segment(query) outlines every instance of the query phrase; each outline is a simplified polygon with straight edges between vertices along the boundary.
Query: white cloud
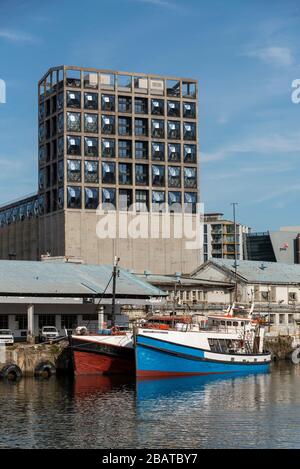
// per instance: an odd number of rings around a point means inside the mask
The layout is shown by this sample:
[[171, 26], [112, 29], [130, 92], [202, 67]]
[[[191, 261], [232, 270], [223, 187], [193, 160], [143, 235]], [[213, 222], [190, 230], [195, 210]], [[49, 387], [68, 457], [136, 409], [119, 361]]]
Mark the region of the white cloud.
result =
[[179, 8], [180, 7], [171, 1], [165, 0], [135, 0], [141, 3], [147, 3], [151, 4], [155, 6], [159, 6], [164, 7], [175, 9]]
[[30, 43], [35, 42], [35, 38], [32, 36], [28, 34], [19, 31], [11, 30], [0, 29], [0, 38], [4, 39], [11, 42], [25, 42]]
[[293, 55], [290, 49], [286, 47], [271, 46], [265, 48], [257, 49], [249, 51], [244, 54], [249, 57], [257, 58], [267, 63], [278, 66], [289, 66], [293, 64], [294, 60]]

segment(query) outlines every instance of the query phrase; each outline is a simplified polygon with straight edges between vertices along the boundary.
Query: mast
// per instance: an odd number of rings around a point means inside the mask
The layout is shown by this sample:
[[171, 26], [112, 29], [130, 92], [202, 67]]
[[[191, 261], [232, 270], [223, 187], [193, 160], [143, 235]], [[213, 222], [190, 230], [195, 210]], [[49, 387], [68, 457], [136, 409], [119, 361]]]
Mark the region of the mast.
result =
[[235, 285], [235, 294], [234, 301], [237, 302], [237, 246], [236, 219], [236, 206], [239, 204], [236, 202], [231, 203], [231, 204], [233, 207], [233, 211], [234, 231], [234, 265]]
[[115, 315], [115, 309], [116, 289], [116, 280], [118, 273], [118, 268], [117, 270], [119, 260], [121, 259], [117, 257], [116, 255], [114, 259], [113, 270], [113, 275], [112, 273], [113, 279], [112, 298], [111, 320], [111, 327], [114, 327], [115, 325], [116, 320]]

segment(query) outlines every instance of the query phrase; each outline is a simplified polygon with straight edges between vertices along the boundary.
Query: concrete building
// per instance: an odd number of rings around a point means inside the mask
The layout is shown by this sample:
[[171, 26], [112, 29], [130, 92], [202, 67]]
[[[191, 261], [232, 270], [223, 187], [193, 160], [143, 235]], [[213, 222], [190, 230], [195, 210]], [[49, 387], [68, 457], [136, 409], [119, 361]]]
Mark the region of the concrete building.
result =
[[[199, 219], [196, 213], [199, 189], [198, 126], [197, 80], [190, 79], [66, 66], [53, 67], [43, 76], [38, 85], [39, 129], [38, 139], [39, 157], [38, 167], [39, 173], [38, 192], [32, 197], [0, 207], [0, 255], [2, 259], [39, 260], [41, 255], [48, 253], [52, 256], [81, 257], [85, 263], [111, 263], [115, 255], [120, 256], [122, 266], [142, 273], [146, 268], [161, 273], [171, 273], [177, 270], [189, 272], [202, 262], [202, 243], [187, 250], [188, 234], [175, 235], [178, 211], [193, 224], [197, 224]], [[137, 213], [145, 213], [142, 236], [128, 236], [127, 225], [134, 225]], [[109, 238], [104, 236], [106, 215], [114, 209], [116, 214], [116, 235], [111, 230]], [[128, 213], [127, 222], [119, 219], [119, 213]], [[95, 212], [99, 203], [105, 206], [101, 214]], [[170, 223], [170, 233], [165, 236], [164, 227]], [[171, 205], [175, 209], [160, 208], [165, 203]], [[184, 204], [189, 204], [190, 213], [185, 213]], [[153, 237], [153, 226], [157, 227], [158, 234]]]
[[[64, 335], [64, 329], [72, 329], [79, 325], [85, 325], [92, 331], [103, 327], [104, 321], [109, 323], [111, 312], [112, 284], [111, 280], [112, 266], [84, 265], [80, 263], [49, 260], [45, 262], [23, 261], [2, 261], [0, 263], [0, 329], [10, 328], [14, 333], [16, 340], [30, 338], [39, 334], [39, 330], [44, 326], [56, 326], [60, 333]], [[129, 319], [124, 312], [125, 308], [150, 306], [154, 301], [157, 305], [164, 301], [165, 293], [153, 286], [123, 269], [119, 269], [116, 292], [116, 321], [120, 325]]]
[[259, 233], [246, 233], [244, 236], [244, 251], [245, 259], [259, 261], [280, 262], [292, 264], [300, 264], [300, 227], [282, 227], [279, 231], [275, 231]]
[[266, 315], [269, 319], [270, 323], [270, 331], [293, 334], [299, 334], [300, 316], [300, 266], [281, 263], [249, 261], [243, 260], [238, 261], [237, 270], [237, 277], [235, 277], [235, 270], [234, 261], [222, 259], [213, 259], [205, 263], [193, 272], [190, 276], [195, 279], [207, 280], [213, 282], [237, 283], [237, 302], [248, 307], [251, 303], [255, 304], [255, 312]]
[[212, 258], [235, 259], [243, 259], [243, 235], [250, 232], [250, 228], [237, 222], [236, 226], [232, 220], [223, 219], [223, 213], [208, 213], [204, 215], [204, 262]]

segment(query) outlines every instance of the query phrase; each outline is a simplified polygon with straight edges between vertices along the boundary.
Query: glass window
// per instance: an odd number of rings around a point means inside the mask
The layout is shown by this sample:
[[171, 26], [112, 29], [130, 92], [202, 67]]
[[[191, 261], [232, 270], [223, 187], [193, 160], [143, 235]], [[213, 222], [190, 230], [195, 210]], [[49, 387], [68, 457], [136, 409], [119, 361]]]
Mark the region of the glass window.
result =
[[85, 92], [84, 95], [84, 108], [87, 109], [94, 110], [98, 110], [98, 93], [91, 93]]
[[135, 207], [136, 211], [148, 211], [149, 209], [149, 192], [145, 190], [136, 190], [135, 195]]
[[57, 96], [57, 109], [60, 110], [58, 111], [63, 110], [64, 104], [64, 95], [63, 93], [59, 93]]
[[196, 106], [194, 102], [184, 102], [183, 105], [183, 115], [186, 119], [186, 117], [191, 118], [195, 118], [196, 116]]
[[177, 188], [181, 187], [181, 171], [180, 167], [176, 166], [169, 166], [168, 169], [168, 186], [171, 187]]
[[99, 166], [98, 161], [85, 161], [84, 166], [84, 176], [85, 182], [92, 183], [98, 183], [99, 181], [99, 176], [98, 171], [99, 173]]
[[96, 157], [98, 157], [98, 138], [94, 137], [85, 137], [84, 140], [84, 152], [85, 156]]
[[185, 97], [196, 98], [196, 83], [194, 82], [188, 82], [184, 81], [182, 85], [182, 96]]
[[180, 122], [178, 121], [168, 121], [167, 125], [168, 131], [168, 138], [171, 139], [180, 139]]
[[130, 140], [119, 140], [118, 143], [118, 156], [121, 158], [132, 158], [132, 141]]
[[118, 131], [120, 135], [126, 136], [130, 136], [132, 132], [132, 119], [128, 117], [125, 117], [119, 116], [118, 121]]
[[58, 133], [62, 133], [64, 130], [64, 115], [65, 114], [61, 113], [58, 115], [57, 122], [57, 131]]
[[180, 82], [177, 80], [167, 80], [167, 95], [169, 96], [180, 97]]
[[196, 145], [191, 145], [193, 144], [187, 145], [185, 143], [184, 148], [184, 162], [187, 163], [196, 163]]
[[45, 126], [44, 124], [40, 124], [39, 127], [39, 143], [43, 142], [45, 138]]
[[165, 167], [163, 166], [152, 165], [152, 184], [155, 186], [164, 186], [165, 184]]
[[195, 140], [196, 138], [196, 127], [195, 123], [189, 122], [184, 122], [183, 124], [184, 140]]
[[165, 204], [165, 192], [163, 191], [152, 191], [152, 210], [155, 211], [160, 211], [161, 209], [161, 204]]
[[72, 108], [80, 108], [81, 106], [81, 95], [80, 91], [68, 91], [66, 92], [67, 98], [67, 107]]
[[42, 168], [39, 172], [39, 189], [42, 190], [45, 188], [46, 184], [46, 179], [45, 170], [43, 169]]
[[69, 136], [67, 136], [67, 154], [71, 155], [80, 156], [81, 156], [81, 137]]
[[39, 120], [43, 120], [45, 117], [45, 104], [43, 101], [41, 104], [40, 102], [39, 109]]
[[118, 203], [119, 207], [119, 210], [127, 211], [132, 204], [132, 190], [130, 189], [119, 189], [119, 199]]
[[148, 142], [146, 141], [135, 141], [135, 158], [138, 159], [148, 159]]
[[89, 71], [85, 71], [87, 72], [84, 72], [84, 87], [86, 88], [90, 88], [97, 89], [98, 87], [98, 74], [94, 72]]
[[[116, 203], [116, 190], [112, 188], [103, 188], [102, 191], [102, 204], [110, 204], [110, 205], [115, 207]], [[107, 208], [111, 208], [112, 210], [112, 206]]]
[[77, 315], [66, 314], [62, 314], [61, 317], [61, 327], [67, 329], [74, 329], [76, 328], [78, 323], [77, 319]]
[[148, 165], [138, 164], [136, 164], [135, 167], [135, 179], [136, 185], [148, 185]]
[[128, 75], [118, 75], [118, 88], [124, 91], [131, 91], [132, 85], [132, 76]]
[[180, 102], [178, 101], [172, 101], [168, 100], [167, 103], [167, 112], [168, 116], [179, 117], [180, 117]]
[[148, 120], [146, 119], [136, 118], [135, 121], [135, 135], [138, 136], [147, 136], [148, 134]]
[[154, 115], [164, 115], [164, 100], [160, 99], [151, 99], [151, 113]]
[[185, 211], [189, 213], [196, 213], [197, 195], [197, 193], [195, 192], [185, 192], [184, 195]]
[[118, 99], [118, 108], [119, 112], [131, 112], [132, 110], [132, 101], [130, 97], [119, 96]]
[[168, 144], [168, 161], [179, 162], [181, 161], [181, 148], [180, 144], [176, 143], [172, 144]]
[[81, 182], [81, 161], [79, 160], [67, 160], [67, 174], [68, 182]]
[[155, 160], [164, 161], [165, 159], [165, 147], [164, 143], [156, 142], [152, 142], [152, 159]]
[[107, 157], [112, 158], [116, 157], [115, 156], [115, 140], [113, 139], [102, 139], [102, 157], [107, 158]]
[[59, 183], [63, 182], [64, 178], [64, 161], [62, 160], [61, 159], [58, 163], [58, 172], [57, 176], [58, 180]]
[[81, 87], [81, 74], [80, 70], [67, 70], [66, 73], [66, 85], [72, 87]]
[[86, 187], [85, 190], [85, 208], [87, 209], [91, 209], [96, 210], [99, 204], [99, 192], [98, 188], [90, 188]]
[[116, 172], [115, 167], [115, 163], [107, 162], [103, 162], [102, 165], [102, 182], [104, 183], [111, 184], [115, 184], [116, 180], [116, 176], [115, 174]]
[[168, 203], [170, 207], [171, 211], [181, 211], [181, 192], [173, 191], [172, 191], [168, 193]]
[[127, 163], [120, 163], [119, 166], [119, 184], [126, 185], [131, 185], [132, 183], [132, 165]]
[[81, 130], [81, 114], [79, 113], [75, 113], [67, 112], [67, 130], [73, 132], [80, 132]]
[[55, 327], [56, 325], [56, 316], [53, 314], [40, 314], [38, 318], [39, 329], [41, 329], [45, 326], [51, 326]]
[[98, 131], [98, 115], [96, 114], [89, 114], [85, 113], [84, 116], [84, 128], [85, 132], [93, 133], [97, 133]]
[[106, 115], [102, 115], [102, 133], [107, 134], [114, 134], [115, 132], [115, 117], [113, 116]]
[[115, 87], [115, 75], [113, 74], [101, 73], [100, 78], [101, 88], [110, 89], [114, 89]]
[[68, 208], [74, 208], [78, 209], [81, 208], [81, 189], [80, 187], [72, 186], [68, 186], [67, 189], [67, 204]]
[[135, 98], [135, 113], [138, 114], [147, 114], [148, 112], [148, 100], [145, 98]]
[[113, 95], [102, 94], [101, 97], [101, 109], [104, 111], [115, 111], [115, 96]]
[[39, 149], [39, 160], [41, 163], [45, 162], [46, 153], [44, 144], [43, 146], [40, 146]]
[[155, 120], [153, 119], [151, 123], [151, 133], [152, 137], [160, 138], [164, 138], [164, 121], [162, 120]]
[[185, 168], [184, 169], [184, 187], [189, 188], [196, 188], [197, 186], [197, 172], [196, 168], [191, 168], [187, 167]]

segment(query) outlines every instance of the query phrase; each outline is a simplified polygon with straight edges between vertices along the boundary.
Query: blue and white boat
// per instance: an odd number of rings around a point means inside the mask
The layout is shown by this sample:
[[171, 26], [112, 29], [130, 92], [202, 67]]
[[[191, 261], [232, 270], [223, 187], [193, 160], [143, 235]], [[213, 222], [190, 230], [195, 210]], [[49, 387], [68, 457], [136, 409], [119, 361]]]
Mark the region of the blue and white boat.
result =
[[162, 376], [219, 374], [228, 373], [250, 373], [265, 372], [269, 370], [272, 355], [263, 351], [264, 335], [264, 328], [250, 317], [234, 317], [229, 313], [220, 315], [212, 315], [208, 317], [205, 326], [188, 322], [177, 322], [172, 319], [172, 327], [168, 326], [166, 320], [160, 329], [156, 321], [141, 327], [137, 328], [135, 336], [136, 374], [141, 377]]

